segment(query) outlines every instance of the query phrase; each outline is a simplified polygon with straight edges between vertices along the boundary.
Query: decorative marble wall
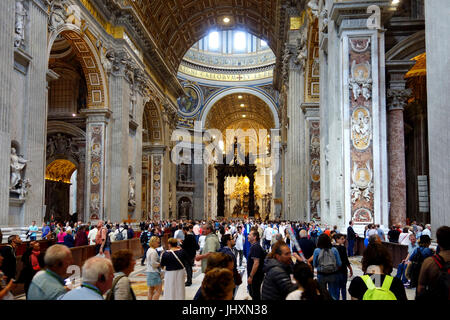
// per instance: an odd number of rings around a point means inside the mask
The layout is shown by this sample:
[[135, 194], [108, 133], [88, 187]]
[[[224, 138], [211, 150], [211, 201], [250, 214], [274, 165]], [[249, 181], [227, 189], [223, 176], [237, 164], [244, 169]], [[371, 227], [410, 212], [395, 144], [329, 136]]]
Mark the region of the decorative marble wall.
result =
[[88, 200], [89, 216], [91, 220], [103, 219], [103, 200], [104, 166], [104, 150], [105, 146], [104, 141], [104, 126], [100, 124], [91, 125], [88, 132], [89, 149], [88, 153], [89, 161], [89, 169], [87, 172], [89, 179], [87, 179], [88, 183]]

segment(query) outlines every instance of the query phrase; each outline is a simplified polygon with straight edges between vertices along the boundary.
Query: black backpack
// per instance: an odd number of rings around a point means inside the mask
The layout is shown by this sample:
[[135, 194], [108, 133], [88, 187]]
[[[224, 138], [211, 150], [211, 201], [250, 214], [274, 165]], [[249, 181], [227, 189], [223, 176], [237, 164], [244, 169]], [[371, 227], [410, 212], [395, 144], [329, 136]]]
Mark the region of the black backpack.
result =
[[436, 282], [435, 281], [436, 286], [425, 288], [419, 296], [417, 296], [417, 300], [450, 300], [450, 261], [446, 262], [439, 254], [435, 254], [432, 258], [440, 270], [440, 272]]
[[144, 231], [141, 233], [140, 240], [141, 244], [144, 245], [142, 244], [147, 244], [149, 240], [149, 236], [148, 231]]
[[416, 252], [412, 260], [409, 261], [411, 261], [411, 265], [409, 271], [410, 284], [411, 288], [416, 288], [418, 284], [418, 281], [421, 267], [423, 263], [424, 259], [424, 257], [419, 246], [416, 250]]

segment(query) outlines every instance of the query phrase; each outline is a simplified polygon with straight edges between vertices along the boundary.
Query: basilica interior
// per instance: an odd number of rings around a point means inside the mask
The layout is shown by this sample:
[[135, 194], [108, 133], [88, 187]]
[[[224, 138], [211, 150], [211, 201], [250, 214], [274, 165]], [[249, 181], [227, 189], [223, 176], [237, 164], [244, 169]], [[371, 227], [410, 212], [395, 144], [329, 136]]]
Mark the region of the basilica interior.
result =
[[436, 226], [449, 225], [450, 189], [450, 137], [447, 133], [450, 118], [449, 43], [444, 36], [450, 34], [449, 3], [445, 0], [139, 0], [0, 0], [0, 147], [0, 229], [27, 226], [33, 221], [93, 221], [102, 220], [137, 222], [142, 220], [244, 218], [305, 221], [315, 221], [344, 228], [351, 219], [359, 230], [371, 222], [386, 227], [415, 221]]

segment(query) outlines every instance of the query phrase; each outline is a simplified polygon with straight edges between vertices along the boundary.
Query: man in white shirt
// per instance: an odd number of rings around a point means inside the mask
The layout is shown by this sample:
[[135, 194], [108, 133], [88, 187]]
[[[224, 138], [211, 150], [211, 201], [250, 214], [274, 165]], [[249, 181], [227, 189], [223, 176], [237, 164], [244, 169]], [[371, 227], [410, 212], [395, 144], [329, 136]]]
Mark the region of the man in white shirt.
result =
[[237, 230], [234, 236], [235, 241], [235, 245], [234, 249], [236, 258], [237, 260], [239, 255], [239, 267], [242, 267], [243, 255], [243, 249], [245, 240], [243, 235], [242, 232], [242, 226], [238, 226], [237, 229]]
[[425, 228], [422, 232], [421, 236], [424, 235], [428, 235], [431, 239], [431, 226], [430, 224], [426, 224], [425, 227]]
[[263, 235], [264, 241], [264, 249], [267, 251], [271, 250], [270, 249], [273, 233], [273, 229], [270, 224], [268, 224], [264, 231]]
[[92, 228], [89, 232], [88, 235], [89, 244], [91, 245], [95, 245], [96, 243], [95, 241], [98, 230], [97, 227]]

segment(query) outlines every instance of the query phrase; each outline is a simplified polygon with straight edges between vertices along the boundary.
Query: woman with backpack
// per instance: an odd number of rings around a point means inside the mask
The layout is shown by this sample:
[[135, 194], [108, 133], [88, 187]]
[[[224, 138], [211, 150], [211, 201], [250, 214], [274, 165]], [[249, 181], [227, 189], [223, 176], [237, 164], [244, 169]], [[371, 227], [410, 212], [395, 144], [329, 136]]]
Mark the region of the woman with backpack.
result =
[[352, 300], [393, 300], [406, 301], [407, 298], [404, 286], [400, 279], [390, 276], [393, 269], [392, 259], [390, 253], [384, 245], [379, 243], [374, 242], [369, 244], [363, 253], [362, 264], [362, 270], [365, 274], [360, 277], [356, 277], [352, 280], [348, 291], [352, 298]]
[[313, 265], [317, 270], [318, 280], [319, 284], [325, 288], [327, 288], [331, 296], [334, 300], [339, 300], [339, 284], [338, 269], [342, 264], [338, 250], [332, 246], [331, 240], [329, 236], [325, 234], [321, 234], [318, 239], [317, 243], [317, 247], [314, 251], [313, 256]]

